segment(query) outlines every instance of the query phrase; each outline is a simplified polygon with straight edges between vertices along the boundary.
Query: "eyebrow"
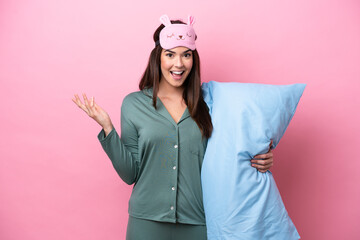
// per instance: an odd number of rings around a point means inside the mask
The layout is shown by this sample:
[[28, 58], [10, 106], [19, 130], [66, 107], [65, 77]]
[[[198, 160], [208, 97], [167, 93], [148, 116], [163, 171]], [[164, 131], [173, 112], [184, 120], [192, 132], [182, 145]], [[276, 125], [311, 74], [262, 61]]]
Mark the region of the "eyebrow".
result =
[[[176, 52], [169, 50], [165, 50], [165, 52], [169, 52], [175, 54]], [[190, 49], [187, 50], [182, 53], [186, 53], [192, 50]]]

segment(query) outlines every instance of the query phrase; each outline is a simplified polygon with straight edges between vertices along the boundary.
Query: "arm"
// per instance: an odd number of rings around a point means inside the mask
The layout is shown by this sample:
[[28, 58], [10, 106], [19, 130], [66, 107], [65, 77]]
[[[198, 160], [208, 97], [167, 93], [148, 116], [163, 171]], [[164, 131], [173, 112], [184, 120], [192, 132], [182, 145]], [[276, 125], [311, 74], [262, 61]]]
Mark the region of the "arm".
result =
[[137, 144], [137, 132], [135, 126], [130, 122], [129, 115], [131, 112], [131, 107], [125, 97], [122, 106], [121, 120], [122, 138], [121, 140], [114, 127], [108, 114], [100, 106], [96, 104], [93, 97], [89, 101], [84, 93], [83, 95], [84, 99], [84, 103], [82, 103], [77, 93], [72, 101], [90, 117], [94, 119], [103, 128], [98, 135], [98, 138], [102, 146], [109, 158], [110, 158], [115, 169], [124, 182], [130, 185], [130, 184], [134, 183], [138, 173], [138, 168], [137, 153], [138, 149]]
[[137, 177], [138, 173], [139, 166], [138, 157], [138, 136], [136, 128], [132, 123], [129, 118], [130, 110], [127, 102], [124, 98], [123, 104], [121, 110], [121, 139], [113, 126], [108, 134], [105, 133], [110, 130], [103, 128], [98, 135], [98, 138], [103, 148], [107, 155], [110, 159], [116, 171], [123, 181], [129, 185], [134, 183]]

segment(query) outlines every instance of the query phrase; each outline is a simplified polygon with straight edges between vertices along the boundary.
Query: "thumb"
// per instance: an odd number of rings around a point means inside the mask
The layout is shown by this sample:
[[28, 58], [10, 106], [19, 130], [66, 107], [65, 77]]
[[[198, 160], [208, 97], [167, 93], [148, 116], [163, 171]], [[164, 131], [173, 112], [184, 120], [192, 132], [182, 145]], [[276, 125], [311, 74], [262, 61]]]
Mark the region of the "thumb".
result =
[[98, 108], [98, 106], [95, 101], [95, 100], [94, 98], [93, 103], [96, 108]]
[[96, 108], [94, 109], [98, 111], [99, 107], [95, 102], [93, 102], [93, 107]]

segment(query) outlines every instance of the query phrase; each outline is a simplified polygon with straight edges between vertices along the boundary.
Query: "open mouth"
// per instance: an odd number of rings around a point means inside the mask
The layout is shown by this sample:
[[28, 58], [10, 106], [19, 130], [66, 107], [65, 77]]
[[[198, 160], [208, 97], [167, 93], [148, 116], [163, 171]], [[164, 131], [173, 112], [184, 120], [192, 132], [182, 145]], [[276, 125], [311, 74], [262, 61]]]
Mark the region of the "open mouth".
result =
[[171, 71], [169, 72], [173, 75], [171, 76], [178, 78], [182, 76], [184, 72], [185, 71]]

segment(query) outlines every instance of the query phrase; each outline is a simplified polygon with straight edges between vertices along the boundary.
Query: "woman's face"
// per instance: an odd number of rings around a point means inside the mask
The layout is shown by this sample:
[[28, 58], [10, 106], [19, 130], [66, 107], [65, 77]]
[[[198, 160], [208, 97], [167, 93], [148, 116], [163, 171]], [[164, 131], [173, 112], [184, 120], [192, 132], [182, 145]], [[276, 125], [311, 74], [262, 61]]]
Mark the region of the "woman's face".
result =
[[193, 54], [191, 50], [185, 47], [178, 47], [168, 50], [162, 49], [161, 56], [161, 71], [162, 75], [160, 81], [164, 81], [168, 84], [174, 87], [181, 87], [189, 74], [192, 68], [193, 62]]

